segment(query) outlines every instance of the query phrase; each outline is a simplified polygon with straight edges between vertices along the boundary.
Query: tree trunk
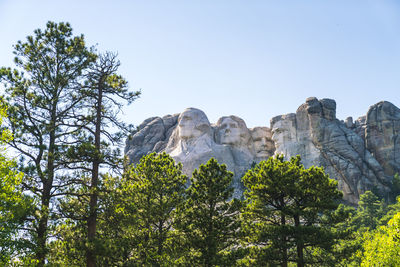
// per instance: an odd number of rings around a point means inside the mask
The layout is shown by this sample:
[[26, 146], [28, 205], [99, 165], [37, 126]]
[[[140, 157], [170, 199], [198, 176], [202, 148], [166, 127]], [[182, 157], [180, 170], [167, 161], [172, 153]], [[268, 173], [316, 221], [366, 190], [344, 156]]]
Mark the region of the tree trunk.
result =
[[96, 236], [97, 216], [97, 201], [98, 195], [97, 191], [98, 181], [98, 174], [99, 166], [98, 162], [93, 162], [92, 176], [90, 189], [91, 195], [90, 193], [89, 210], [89, 215], [87, 223], [88, 227], [88, 240], [89, 246], [87, 249], [87, 256], [86, 254], [87, 262], [87, 267], [96, 267], [96, 258], [95, 251], [93, 247]]
[[[288, 265], [288, 258], [286, 244], [287, 246], [287, 236], [284, 234], [282, 234], [281, 239], [283, 247], [282, 250], [282, 262], [281, 266], [283, 267], [287, 267]], [[281, 209], [281, 226], [285, 226], [286, 224], [286, 217], [282, 210]], [[286, 206], [285, 205], [284, 195], [281, 195], [280, 198], [280, 205], [282, 208], [282, 209]]]
[[44, 266], [47, 254], [47, 250], [46, 246], [48, 225], [49, 213], [49, 205], [51, 197], [51, 190], [53, 186], [54, 175], [55, 147], [55, 134], [56, 136], [55, 128], [57, 101], [55, 97], [52, 104], [51, 117], [50, 123], [51, 127], [49, 133], [49, 147], [47, 164], [47, 168], [48, 174], [42, 177], [43, 189], [41, 199], [41, 212], [38, 224], [37, 233], [37, 245], [36, 258], [38, 261], [38, 266]]
[[38, 261], [38, 266], [44, 266], [47, 253], [46, 242], [47, 238], [48, 218], [49, 213], [50, 191], [48, 184], [44, 183], [43, 185], [44, 187], [41, 200], [41, 216], [38, 223], [37, 234], [37, 247], [36, 254], [35, 256]]
[[[298, 234], [299, 229], [296, 230], [297, 234], [296, 238], [297, 256], [297, 266], [299, 267], [303, 267], [305, 266], [304, 261], [303, 249], [304, 247], [303, 241], [301, 235]], [[300, 220], [298, 215], [295, 215], [294, 218], [295, 224], [295, 228], [300, 227]]]
[[[282, 253], [282, 262], [281, 266], [283, 267], [287, 267], [288, 265], [288, 260], [286, 244], [286, 235], [282, 235], [282, 243], [284, 247], [283, 246]], [[286, 223], [286, 219], [284, 214], [281, 214], [281, 226], [284, 226]]]
[[98, 188], [99, 174], [100, 158], [101, 150], [100, 152], [101, 130], [102, 106], [102, 97], [103, 93], [102, 82], [103, 78], [101, 78], [98, 88], [98, 96], [96, 110], [95, 133], [95, 152], [92, 169], [92, 173], [90, 191], [89, 211], [89, 215], [87, 223], [88, 227], [88, 240], [89, 246], [87, 249], [87, 256], [86, 254], [87, 262], [87, 267], [96, 267], [96, 254], [93, 246], [96, 236], [97, 216]]

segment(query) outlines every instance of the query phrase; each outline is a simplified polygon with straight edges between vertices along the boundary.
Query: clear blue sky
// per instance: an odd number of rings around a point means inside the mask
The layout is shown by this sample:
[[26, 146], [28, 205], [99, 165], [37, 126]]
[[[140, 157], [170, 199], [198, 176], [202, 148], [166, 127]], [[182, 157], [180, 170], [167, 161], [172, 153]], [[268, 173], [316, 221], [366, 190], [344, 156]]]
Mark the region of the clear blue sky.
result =
[[48, 20], [70, 22], [76, 34], [84, 34], [89, 45], [98, 44], [98, 49], [118, 52], [122, 65], [120, 71], [129, 82], [132, 89], [143, 89], [141, 98], [125, 109], [124, 120], [137, 125], [149, 117], [177, 113], [188, 107], [196, 107], [202, 109], [213, 123], [223, 115], [236, 115], [244, 119], [249, 127], [269, 125], [269, 121], [273, 116], [293, 112], [310, 96], [335, 99], [337, 103], [337, 117], [342, 120], [348, 116], [358, 117], [365, 114], [370, 106], [381, 100], [387, 100], [400, 107], [400, 1], [393, 0], [269, 1], [202, 0], [136, 1], [82, 1], [0, 0], [0, 66], [12, 66], [12, 46], [18, 40], [23, 40], [37, 28], [43, 28]]

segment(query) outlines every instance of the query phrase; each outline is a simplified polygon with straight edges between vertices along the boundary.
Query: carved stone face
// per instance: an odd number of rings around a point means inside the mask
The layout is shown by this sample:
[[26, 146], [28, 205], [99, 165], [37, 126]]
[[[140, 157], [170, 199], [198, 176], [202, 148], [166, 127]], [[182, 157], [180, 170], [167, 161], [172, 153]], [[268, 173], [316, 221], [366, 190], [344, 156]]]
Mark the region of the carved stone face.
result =
[[236, 117], [232, 116], [230, 117], [223, 117], [219, 120], [217, 124], [218, 128], [217, 139], [221, 144], [234, 145], [246, 144], [250, 137], [249, 132], [244, 122], [239, 118], [233, 119]]
[[205, 114], [200, 110], [193, 108], [188, 108], [183, 111], [180, 115], [178, 119], [178, 125], [179, 137], [182, 139], [194, 139], [199, 137], [204, 134], [210, 134], [210, 130], [211, 130], [209, 121]]
[[272, 139], [274, 142], [276, 146], [277, 151], [282, 152], [284, 152], [284, 149], [286, 145], [292, 145], [296, 143], [296, 130], [295, 125], [296, 115], [294, 114], [288, 114], [286, 115], [282, 115], [280, 119], [271, 124], [272, 128], [271, 130], [272, 132]]
[[269, 152], [271, 148], [269, 147], [271, 142], [270, 141], [271, 134], [268, 128], [266, 127], [255, 127], [252, 131], [252, 140], [253, 138], [255, 152], [257, 157], [268, 157], [270, 156], [270, 152]]

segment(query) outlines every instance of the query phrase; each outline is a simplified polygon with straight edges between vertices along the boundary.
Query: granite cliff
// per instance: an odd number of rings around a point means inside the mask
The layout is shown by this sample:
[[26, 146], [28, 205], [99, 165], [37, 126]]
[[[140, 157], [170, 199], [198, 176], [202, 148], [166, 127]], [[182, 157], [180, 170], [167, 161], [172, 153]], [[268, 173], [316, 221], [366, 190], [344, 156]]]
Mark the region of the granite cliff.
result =
[[249, 129], [241, 118], [234, 116], [222, 116], [215, 124], [211, 124], [203, 111], [191, 107], [178, 114], [150, 118], [144, 121], [128, 139], [126, 143], [125, 153], [132, 163], [137, 163], [142, 156], [152, 152], [166, 151], [177, 161], [182, 162], [184, 172], [189, 175], [199, 165], [206, 162], [210, 157], [214, 157], [221, 163], [225, 163], [235, 174], [233, 184], [235, 197], [240, 198], [244, 189], [240, 180], [243, 174], [254, 164], [276, 154], [283, 154], [288, 157], [300, 154], [306, 168], [312, 165], [323, 166], [330, 177], [337, 180], [339, 189], [343, 191], [345, 200], [353, 204], [358, 203], [359, 195], [368, 190], [373, 190], [384, 196], [389, 193], [394, 173], [400, 172], [400, 109], [389, 102], [383, 101], [371, 106], [366, 115], [355, 120], [350, 117], [343, 121], [336, 119], [336, 101], [329, 99], [320, 99], [310, 97], [293, 113], [277, 116], [271, 119], [269, 127], [257, 127]]

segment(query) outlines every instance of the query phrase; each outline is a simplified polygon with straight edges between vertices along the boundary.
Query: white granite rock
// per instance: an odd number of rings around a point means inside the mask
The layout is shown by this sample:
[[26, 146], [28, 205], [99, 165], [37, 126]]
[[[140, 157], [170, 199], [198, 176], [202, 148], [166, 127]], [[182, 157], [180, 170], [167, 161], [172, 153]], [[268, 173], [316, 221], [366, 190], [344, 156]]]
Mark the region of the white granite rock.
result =
[[275, 154], [284, 154], [287, 158], [301, 154], [303, 164], [307, 167], [314, 165], [323, 166], [330, 177], [337, 180], [339, 189], [343, 191], [345, 200], [356, 205], [361, 193], [373, 189], [385, 195], [389, 192], [394, 173], [400, 172], [400, 110], [392, 104], [384, 101], [372, 106], [366, 115], [355, 120], [349, 117], [344, 121], [336, 120], [336, 104], [334, 100], [311, 97], [293, 113], [273, 117], [270, 122], [271, 127], [256, 127], [248, 130], [245, 122], [237, 116], [223, 116], [215, 124], [211, 124], [203, 111], [193, 108], [186, 109], [180, 114], [149, 118], [142, 123], [126, 142], [125, 153], [132, 163], [137, 163], [142, 156], [152, 152], [166, 151], [177, 161], [183, 163], [183, 171], [189, 176], [200, 164], [207, 162], [213, 156], [220, 163], [225, 163], [229, 169], [235, 173], [233, 184], [235, 197], [240, 198], [244, 189], [241, 180], [242, 175], [254, 164]]
[[[251, 131], [247, 127], [245, 123], [241, 118], [234, 116], [221, 117], [215, 125], [211, 125], [207, 117], [203, 111], [193, 108], [187, 108], [182, 113], [175, 115], [169, 115], [162, 118], [156, 117], [145, 120], [138, 128], [140, 128], [127, 140], [125, 153], [129, 158], [132, 163], [137, 163], [142, 156], [152, 152], [160, 152], [164, 151], [168, 153], [178, 162], [183, 163], [183, 172], [189, 176], [200, 165], [205, 163], [212, 157], [216, 158], [218, 162], [226, 164], [229, 170], [235, 173], [233, 180], [234, 197], [241, 198], [244, 190], [241, 179], [244, 173], [255, 163], [267, 158], [273, 154], [274, 149], [270, 131], [267, 127], [260, 127]], [[253, 135], [256, 140], [253, 140]]]
[[366, 147], [383, 167], [385, 174], [389, 175], [393, 175], [400, 172], [400, 109], [399, 109], [391, 103], [386, 101], [382, 101], [370, 107], [366, 117], [365, 127], [365, 137]]
[[326, 99], [319, 100], [315, 98], [308, 98], [305, 103], [298, 108], [296, 114], [292, 114], [276, 117], [271, 120], [272, 135], [276, 148], [275, 154], [283, 154], [287, 157], [293, 156], [299, 154], [305, 167], [316, 166], [323, 166], [330, 176], [338, 181], [338, 188], [344, 192], [344, 199], [353, 204], [358, 203], [359, 195], [368, 190], [377, 189], [383, 194], [389, 193], [388, 183], [390, 178], [384, 175], [383, 168], [365, 147], [364, 140], [354, 131], [348, 128], [345, 123], [341, 122], [335, 118], [336, 106], [334, 100]]

